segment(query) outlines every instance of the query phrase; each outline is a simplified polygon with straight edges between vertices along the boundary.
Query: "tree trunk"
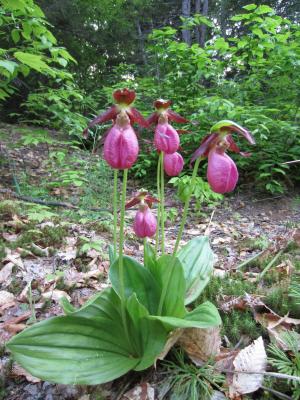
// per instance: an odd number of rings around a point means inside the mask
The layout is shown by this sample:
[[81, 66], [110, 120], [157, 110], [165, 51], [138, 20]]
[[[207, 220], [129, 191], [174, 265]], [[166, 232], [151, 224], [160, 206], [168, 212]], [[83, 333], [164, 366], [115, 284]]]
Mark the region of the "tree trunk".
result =
[[140, 49], [142, 57], [143, 63], [145, 65], [147, 64], [146, 53], [145, 54], [144, 38], [141, 27], [140, 22], [137, 18], [136, 22], [137, 32], [139, 44]]
[[[195, 0], [195, 12], [196, 14], [200, 14], [201, 10], [201, 0]], [[199, 44], [200, 44], [200, 26], [196, 26], [195, 31], [196, 42]]]
[[[207, 26], [203, 24], [203, 25], [200, 26], [200, 38], [199, 43], [201, 47], [204, 47], [205, 42], [206, 38], [206, 36]], [[208, 13], [208, 0], [203, 0], [203, 4], [202, 15], [206, 17], [207, 17]]]
[[220, 20], [221, 34], [225, 39], [226, 35], [226, 12], [227, 0], [221, 0], [220, 15]]
[[[191, 0], [182, 0], [182, 16], [186, 18], [189, 17], [190, 17], [191, 11]], [[189, 30], [183, 30], [182, 33], [182, 37], [185, 43], [186, 43], [189, 45], [191, 45], [191, 31]]]

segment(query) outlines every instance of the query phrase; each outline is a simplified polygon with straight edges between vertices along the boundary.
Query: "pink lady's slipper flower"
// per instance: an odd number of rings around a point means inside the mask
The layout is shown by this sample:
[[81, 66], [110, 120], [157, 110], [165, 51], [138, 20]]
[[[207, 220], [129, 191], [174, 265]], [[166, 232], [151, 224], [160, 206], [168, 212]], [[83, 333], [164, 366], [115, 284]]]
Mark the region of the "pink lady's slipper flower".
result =
[[176, 152], [172, 154], [165, 154], [164, 159], [164, 169], [167, 175], [171, 176], [175, 176], [179, 175], [182, 170], [184, 165], [184, 161], [181, 155], [177, 152]]
[[153, 202], [158, 202], [158, 200], [151, 196], [146, 192], [140, 192], [126, 204], [126, 209], [127, 209], [136, 205], [139, 204], [139, 209], [135, 216], [133, 227], [135, 233], [139, 238], [151, 237], [155, 235], [157, 227], [157, 223], [156, 218], [152, 212], [151, 209]]
[[181, 123], [189, 122], [181, 116], [168, 108], [172, 102], [161, 99], [154, 102], [154, 107], [156, 108], [156, 112], [151, 115], [147, 120], [148, 124], [156, 123], [157, 125], [155, 130], [154, 143], [155, 146], [158, 151], [162, 151], [168, 154], [172, 154], [178, 150], [180, 141], [178, 133], [169, 123], [168, 121], [173, 121]]
[[135, 133], [130, 123], [130, 120], [127, 114], [122, 110], [117, 116], [115, 122], [113, 126], [109, 131], [105, 139], [104, 144], [104, 150], [103, 154], [106, 161], [112, 168], [122, 170], [131, 168], [136, 160], [138, 155], [139, 149], [138, 141]]
[[124, 89], [120, 89], [113, 92], [113, 97], [116, 103], [112, 106], [106, 111], [95, 118], [90, 122], [88, 126], [83, 132], [84, 137], [87, 137], [88, 133], [88, 129], [96, 125], [112, 120], [115, 122], [118, 114], [123, 111], [127, 114], [130, 120], [130, 124], [136, 123], [143, 127], [148, 127], [148, 123], [139, 112], [138, 110], [131, 106], [131, 105], [135, 99], [136, 95], [134, 90], [130, 90], [126, 88]]
[[226, 149], [240, 154], [243, 156], [248, 156], [251, 154], [241, 152], [239, 148], [234, 141], [231, 135], [234, 131], [235, 132], [245, 137], [251, 144], [256, 144], [254, 139], [248, 130], [231, 121], [223, 120], [214, 125], [211, 129], [211, 133], [203, 138], [199, 148], [195, 152], [191, 159], [191, 163], [200, 157], [208, 157], [207, 179], [213, 191], [223, 194], [224, 193], [233, 191], [238, 181], [238, 170], [233, 160], [226, 154]]

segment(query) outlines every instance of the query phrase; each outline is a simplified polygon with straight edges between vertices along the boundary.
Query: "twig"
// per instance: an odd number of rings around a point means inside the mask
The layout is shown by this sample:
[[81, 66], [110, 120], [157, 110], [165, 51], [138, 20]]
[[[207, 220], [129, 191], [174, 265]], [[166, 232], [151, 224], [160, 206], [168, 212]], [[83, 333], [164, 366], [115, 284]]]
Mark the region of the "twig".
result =
[[289, 161], [281, 163], [283, 165], [287, 164], [291, 164], [300, 163], [300, 160], [291, 160], [293, 161]]
[[209, 236], [210, 231], [210, 227], [212, 222], [215, 211], [215, 209], [214, 209], [211, 214], [210, 220], [208, 224], [204, 234], [205, 236]]
[[300, 382], [300, 377], [295, 376], [286, 374], [273, 372], [263, 371], [247, 371], [233, 370], [229, 370], [217, 368], [214, 369], [220, 372], [235, 374], [249, 374], [264, 375], [280, 379], [294, 380], [298, 382]]
[[263, 201], [272, 200], [276, 199], [281, 198], [284, 196], [282, 195], [278, 195], [280, 196], [275, 196], [261, 199], [253, 200], [252, 202], [254, 203]]
[[[27, 196], [20, 195], [14, 192], [9, 189], [0, 189], [0, 193], [2, 193], [10, 195], [10, 196], [26, 202], [43, 205], [47, 206], [67, 208], [77, 210], [81, 209], [81, 208], [70, 203], [55, 201], [48, 201]], [[112, 210], [107, 208], [86, 208], [84, 209], [88, 211], [103, 212], [112, 212]]]
[[276, 390], [269, 388], [270, 387], [261, 386], [262, 389], [269, 392], [282, 399], [287, 400], [293, 400], [292, 397], [289, 396]]

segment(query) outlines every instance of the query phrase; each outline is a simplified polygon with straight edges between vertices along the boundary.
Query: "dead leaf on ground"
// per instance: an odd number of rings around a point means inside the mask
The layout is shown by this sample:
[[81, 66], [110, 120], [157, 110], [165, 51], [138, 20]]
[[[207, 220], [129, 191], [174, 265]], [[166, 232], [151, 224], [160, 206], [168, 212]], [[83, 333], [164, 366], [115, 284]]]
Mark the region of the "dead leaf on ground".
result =
[[267, 329], [270, 339], [276, 343], [278, 347], [279, 347], [285, 351], [289, 349], [283, 337], [286, 332], [293, 330], [296, 326], [300, 326], [300, 319], [289, 318], [288, 316], [281, 317], [274, 313], [268, 312], [270, 313], [255, 313], [255, 320], [261, 324], [261, 325]]
[[[244, 394], [251, 393], [259, 389], [263, 383], [264, 375], [261, 373], [266, 371], [267, 357], [262, 337], [259, 338], [238, 353], [233, 362], [234, 371], [238, 371], [233, 374], [232, 380], [229, 384], [229, 393], [231, 398]], [[256, 373], [248, 374], [244, 372], [262, 372], [259, 374], [254, 374]]]
[[14, 263], [13, 264], [21, 269], [25, 268], [24, 267], [21, 257], [21, 254], [20, 254], [22, 250], [18, 248], [19, 249], [13, 250], [10, 249], [5, 247], [6, 255], [3, 261], [5, 264], [6, 260], [8, 262]]
[[49, 299], [54, 301], [58, 303], [63, 297], [67, 298], [68, 301], [71, 301], [71, 297], [65, 292], [61, 290], [54, 289], [54, 290], [46, 292], [43, 293], [42, 296], [43, 299], [47, 300]]
[[11, 304], [12, 307], [15, 303], [15, 296], [11, 293], [7, 291], [0, 291], [0, 307], [4, 306], [8, 304]]
[[10, 262], [5, 265], [4, 266], [0, 271], [0, 284], [6, 283], [6, 286], [10, 285], [11, 279], [9, 279], [11, 275], [14, 265], [12, 262]]
[[12, 378], [19, 377], [25, 377], [27, 381], [33, 383], [38, 383], [42, 381], [38, 378], [33, 376], [18, 364], [14, 363], [12, 367], [10, 375]]
[[184, 331], [184, 329], [175, 329], [170, 333], [167, 341], [164, 347], [164, 348], [157, 358], [159, 360], [163, 360], [166, 356], [170, 350], [177, 342], [183, 333]]
[[219, 326], [212, 328], [205, 329], [195, 328], [188, 328], [184, 330], [178, 342], [183, 348], [192, 360], [196, 365], [202, 365], [211, 358], [216, 357], [220, 352], [221, 343], [220, 330]]
[[150, 383], [140, 383], [142, 384], [136, 386], [132, 389], [123, 395], [122, 400], [154, 400], [155, 398], [155, 392], [153, 387], [148, 384]]
[[243, 311], [247, 309], [248, 308], [253, 308], [261, 306], [265, 306], [265, 305], [261, 300], [262, 296], [250, 294], [252, 295], [250, 295], [246, 293], [244, 294], [246, 295], [237, 297], [233, 296], [225, 295], [220, 299], [218, 299], [218, 304], [220, 309], [225, 312], [228, 312], [232, 310], [238, 310]]
[[3, 231], [2, 236], [6, 241], [10, 242], [14, 242], [18, 239], [19, 235], [20, 234], [10, 234], [6, 232], [4, 232]]

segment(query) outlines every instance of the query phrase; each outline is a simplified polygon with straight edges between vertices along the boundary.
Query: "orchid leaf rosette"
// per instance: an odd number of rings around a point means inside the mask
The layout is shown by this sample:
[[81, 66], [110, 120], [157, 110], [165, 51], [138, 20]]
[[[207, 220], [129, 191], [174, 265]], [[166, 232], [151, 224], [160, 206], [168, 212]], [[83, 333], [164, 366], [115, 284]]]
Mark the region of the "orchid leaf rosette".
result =
[[[142, 121], [139, 113], [130, 106], [136, 95], [127, 90], [114, 95], [118, 103], [93, 121], [90, 125], [113, 119], [113, 126], [107, 136], [104, 146], [104, 157], [114, 170], [123, 169], [123, 178], [120, 204], [118, 242], [114, 240], [114, 250], [110, 255], [109, 279], [111, 286], [97, 293], [79, 309], [74, 308], [65, 297], [61, 302], [65, 315], [53, 317], [37, 323], [26, 329], [12, 338], [7, 345], [15, 360], [33, 375], [45, 380], [58, 383], [92, 385], [111, 381], [125, 374], [130, 370], [141, 371], [153, 365], [165, 347], [169, 336], [175, 328], [208, 328], [222, 324], [216, 307], [212, 303], [206, 302], [191, 310], [185, 307], [198, 297], [208, 282], [213, 269], [213, 254], [207, 237], [194, 238], [180, 249], [177, 243], [172, 254], [158, 254], [145, 239], [144, 246], [144, 264], [124, 254], [125, 209], [131, 206], [138, 206], [133, 228], [139, 237], [150, 238], [156, 233], [156, 220], [150, 206], [158, 200], [142, 191], [126, 204], [127, 172], [135, 159], [128, 156], [132, 150], [136, 153], [136, 143], [133, 147], [132, 122]], [[178, 119], [178, 115], [165, 109], [161, 112], [165, 117]], [[118, 216], [116, 203], [114, 200], [114, 216]], [[182, 164], [176, 155], [176, 163]], [[110, 154], [116, 155], [113, 161]]]

